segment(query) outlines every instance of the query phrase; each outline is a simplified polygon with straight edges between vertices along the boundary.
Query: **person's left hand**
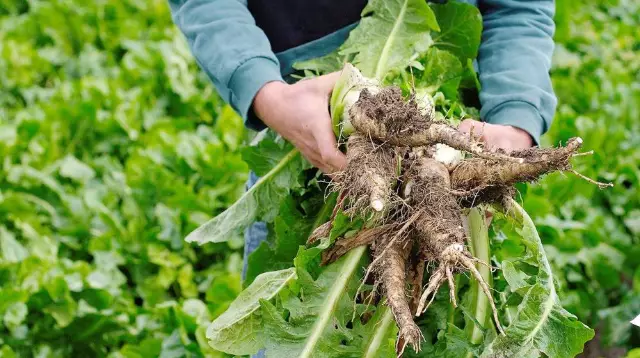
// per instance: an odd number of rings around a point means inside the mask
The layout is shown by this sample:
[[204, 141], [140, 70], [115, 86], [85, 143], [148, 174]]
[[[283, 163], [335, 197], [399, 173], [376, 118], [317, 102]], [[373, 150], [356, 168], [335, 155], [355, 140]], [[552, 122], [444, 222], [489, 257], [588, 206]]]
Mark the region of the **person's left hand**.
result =
[[531, 148], [534, 144], [532, 137], [525, 131], [516, 127], [505, 125], [500, 125], [481, 122], [474, 120], [466, 119], [459, 125], [458, 130], [464, 133], [472, 133], [474, 137], [478, 137], [486, 144], [489, 149], [501, 148], [507, 151]]

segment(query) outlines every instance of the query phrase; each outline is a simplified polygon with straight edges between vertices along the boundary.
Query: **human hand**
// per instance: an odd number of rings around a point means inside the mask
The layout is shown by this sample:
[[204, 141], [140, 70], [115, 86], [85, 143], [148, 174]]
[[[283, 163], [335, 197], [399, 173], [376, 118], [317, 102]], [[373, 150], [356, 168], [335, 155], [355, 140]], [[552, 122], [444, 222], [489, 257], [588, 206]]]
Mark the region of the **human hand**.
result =
[[339, 151], [332, 127], [332, 123], [329, 111], [329, 98], [340, 72], [335, 72], [327, 75], [301, 81], [291, 85], [281, 82], [270, 82], [266, 84], [258, 91], [253, 103], [254, 112], [266, 125], [281, 135], [295, 146], [307, 160], [327, 174], [343, 169], [346, 165], [346, 157]]
[[[466, 119], [460, 123], [458, 130], [464, 133], [471, 133], [475, 136], [479, 136], [481, 141], [485, 142], [490, 149], [500, 148], [509, 151], [529, 148], [534, 145], [532, 137], [525, 131], [519, 128], [506, 125], [499, 125], [481, 122], [476, 120]], [[487, 226], [491, 225], [493, 214], [487, 210], [485, 212], [485, 221]]]
[[475, 120], [467, 119], [460, 123], [458, 130], [464, 133], [473, 133], [474, 136], [479, 136], [481, 141], [485, 142], [489, 149], [501, 148], [507, 151], [531, 148], [534, 144], [532, 137], [525, 131], [516, 127], [505, 125], [500, 125], [481, 122]]

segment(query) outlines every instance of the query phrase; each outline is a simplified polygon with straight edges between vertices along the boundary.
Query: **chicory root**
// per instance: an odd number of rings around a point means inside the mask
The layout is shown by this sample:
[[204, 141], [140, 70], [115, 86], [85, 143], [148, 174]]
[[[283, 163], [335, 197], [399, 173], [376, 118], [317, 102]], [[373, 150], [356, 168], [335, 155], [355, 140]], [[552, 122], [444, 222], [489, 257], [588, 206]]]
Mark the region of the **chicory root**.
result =
[[[372, 93], [365, 89], [360, 92], [358, 100], [348, 109], [350, 125], [354, 129], [347, 141], [347, 166], [344, 171], [333, 175], [333, 189], [341, 193], [336, 209], [350, 216], [363, 218], [366, 223], [359, 233], [335, 241], [323, 254], [323, 265], [333, 262], [357, 246], [368, 245], [372, 248], [373, 258], [366, 272], [363, 284], [372, 272], [376, 277], [373, 287], [381, 287], [399, 328], [397, 351], [400, 355], [407, 345], [418, 351], [423, 337], [413, 318], [425, 312], [443, 283], [448, 282], [450, 304], [457, 306], [455, 275], [465, 273], [478, 282], [480, 289], [488, 297], [497, 331], [503, 334], [491, 288], [478, 271], [476, 264], [491, 264], [474, 258], [466, 247], [468, 238], [462, 222], [463, 209], [483, 204], [501, 204], [509, 202], [514, 195], [516, 183], [537, 181], [543, 175], [558, 171], [569, 171], [581, 176], [571, 168], [571, 159], [580, 155], [581, 138], [573, 138], [560, 148], [535, 148], [510, 152], [488, 150], [479, 142], [449, 125], [435, 120], [432, 111], [419, 109], [414, 98], [404, 99], [399, 88], [380, 88]], [[335, 213], [331, 220], [318, 228], [310, 238], [310, 243], [329, 235]], [[602, 187], [608, 185], [585, 179]], [[426, 267], [436, 268], [426, 275]], [[464, 151], [467, 156], [454, 150]]]

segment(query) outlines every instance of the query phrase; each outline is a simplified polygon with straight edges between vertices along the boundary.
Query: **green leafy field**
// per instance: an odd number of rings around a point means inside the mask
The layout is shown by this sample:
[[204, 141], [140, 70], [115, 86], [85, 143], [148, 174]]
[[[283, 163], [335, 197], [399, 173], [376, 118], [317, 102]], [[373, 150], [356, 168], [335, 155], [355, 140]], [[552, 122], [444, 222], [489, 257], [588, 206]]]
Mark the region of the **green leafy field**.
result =
[[0, 343], [2, 355], [53, 357], [121, 355], [127, 357], [215, 355], [202, 338], [207, 322], [224, 309], [240, 290], [241, 236], [229, 243], [200, 248], [184, 243], [185, 234], [234, 201], [243, 188], [247, 169], [236, 150], [245, 137], [241, 120], [219, 100], [207, 79], [199, 72], [179, 31], [172, 25], [166, 1], [62, 1], [4, 2], [0, 6], [0, 154], [3, 163], [0, 172]]
[[[524, 198], [525, 208], [535, 216], [537, 226], [543, 236], [546, 250], [560, 279], [561, 296], [564, 306], [600, 332], [597, 338], [603, 346], [640, 347], [640, 329], [628, 324], [629, 319], [640, 314], [640, 153], [640, 15], [640, 3], [632, 1], [610, 1], [605, 4], [590, 0], [587, 6], [577, 6], [571, 1], [558, 2], [557, 30], [556, 39], [558, 43], [554, 58], [553, 81], [560, 102], [554, 124], [546, 140], [547, 146], [576, 135], [585, 139], [586, 149], [596, 151], [592, 160], [576, 160], [576, 169], [584, 174], [614, 182], [616, 187], [602, 191], [576, 178], [564, 178], [559, 175], [549, 177], [538, 185], [528, 187]], [[612, 354], [625, 350], [619, 349], [607, 353]]]
[[[172, 25], [166, 1], [32, 1], [0, 0], [0, 301], [0, 357], [59, 357], [82, 356], [143, 357], [224, 356], [209, 347], [204, 333], [211, 320], [222, 314], [241, 289], [240, 278], [242, 239], [238, 232], [230, 242], [197, 246], [184, 242], [185, 235], [233, 203], [243, 191], [247, 167], [242, 159], [252, 160], [253, 151], [239, 149], [247, 138], [240, 119], [216, 96], [215, 91], [195, 64], [178, 30]], [[630, 348], [640, 345], [640, 331], [627, 322], [640, 312], [640, 149], [640, 3], [632, 0], [600, 1], [558, 1], [557, 47], [552, 78], [560, 101], [555, 123], [543, 143], [550, 146], [577, 134], [585, 139], [586, 150], [595, 149], [594, 157], [575, 160], [578, 172], [617, 184], [606, 192], [575, 178], [554, 174], [536, 185], [520, 187], [524, 207], [533, 217], [553, 266], [563, 306], [599, 332], [589, 352], [623, 355]], [[311, 222], [280, 220], [280, 230], [307, 228]], [[288, 268], [291, 262], [273, 262], [264, 271]], [[289, 147], [266, 148], [285, 156]]]

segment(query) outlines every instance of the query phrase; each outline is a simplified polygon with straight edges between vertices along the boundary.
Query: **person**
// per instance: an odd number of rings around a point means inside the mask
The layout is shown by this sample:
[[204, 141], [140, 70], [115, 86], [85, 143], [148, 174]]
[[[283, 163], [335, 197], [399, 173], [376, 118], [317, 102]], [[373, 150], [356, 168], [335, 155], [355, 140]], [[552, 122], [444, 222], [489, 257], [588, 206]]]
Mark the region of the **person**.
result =
[[[325, 173], [331, 173], [345, 167], [346, 159], [337, 147], [328, 110], [329, 95], [339, 74], [334, 73], [295, 83], [285, 81], [293, 72], [293, 63], [327, 54], [338, 48], [358, 22], [367, 0], [169, 0], [174, 21], [184, 34], [199, 65], [212, 80], [219, 93], [244, 119], [249, 128], [259, 130], [268, 126], [295, 145], [306, 159]], [[555, 9], [553, 0], [467, 0], [480, 8], [483, 21], [482, 39], [477, 60], [481, 89], [479, 95], [483, 122], [464, 120], [458, 130], [480, 134], [488, 146], [508, 149], [523, 149], [539, 144], [540, 137], [550, 126], [557, 102], [553, 92], [549, 74], [555, 28], [553, 18]], [[245, 272], [247, 257], [267, 236], [265, 223], [256, 223], [245, 232]], [[250, 174], [249, 187], [258, 179]]]

